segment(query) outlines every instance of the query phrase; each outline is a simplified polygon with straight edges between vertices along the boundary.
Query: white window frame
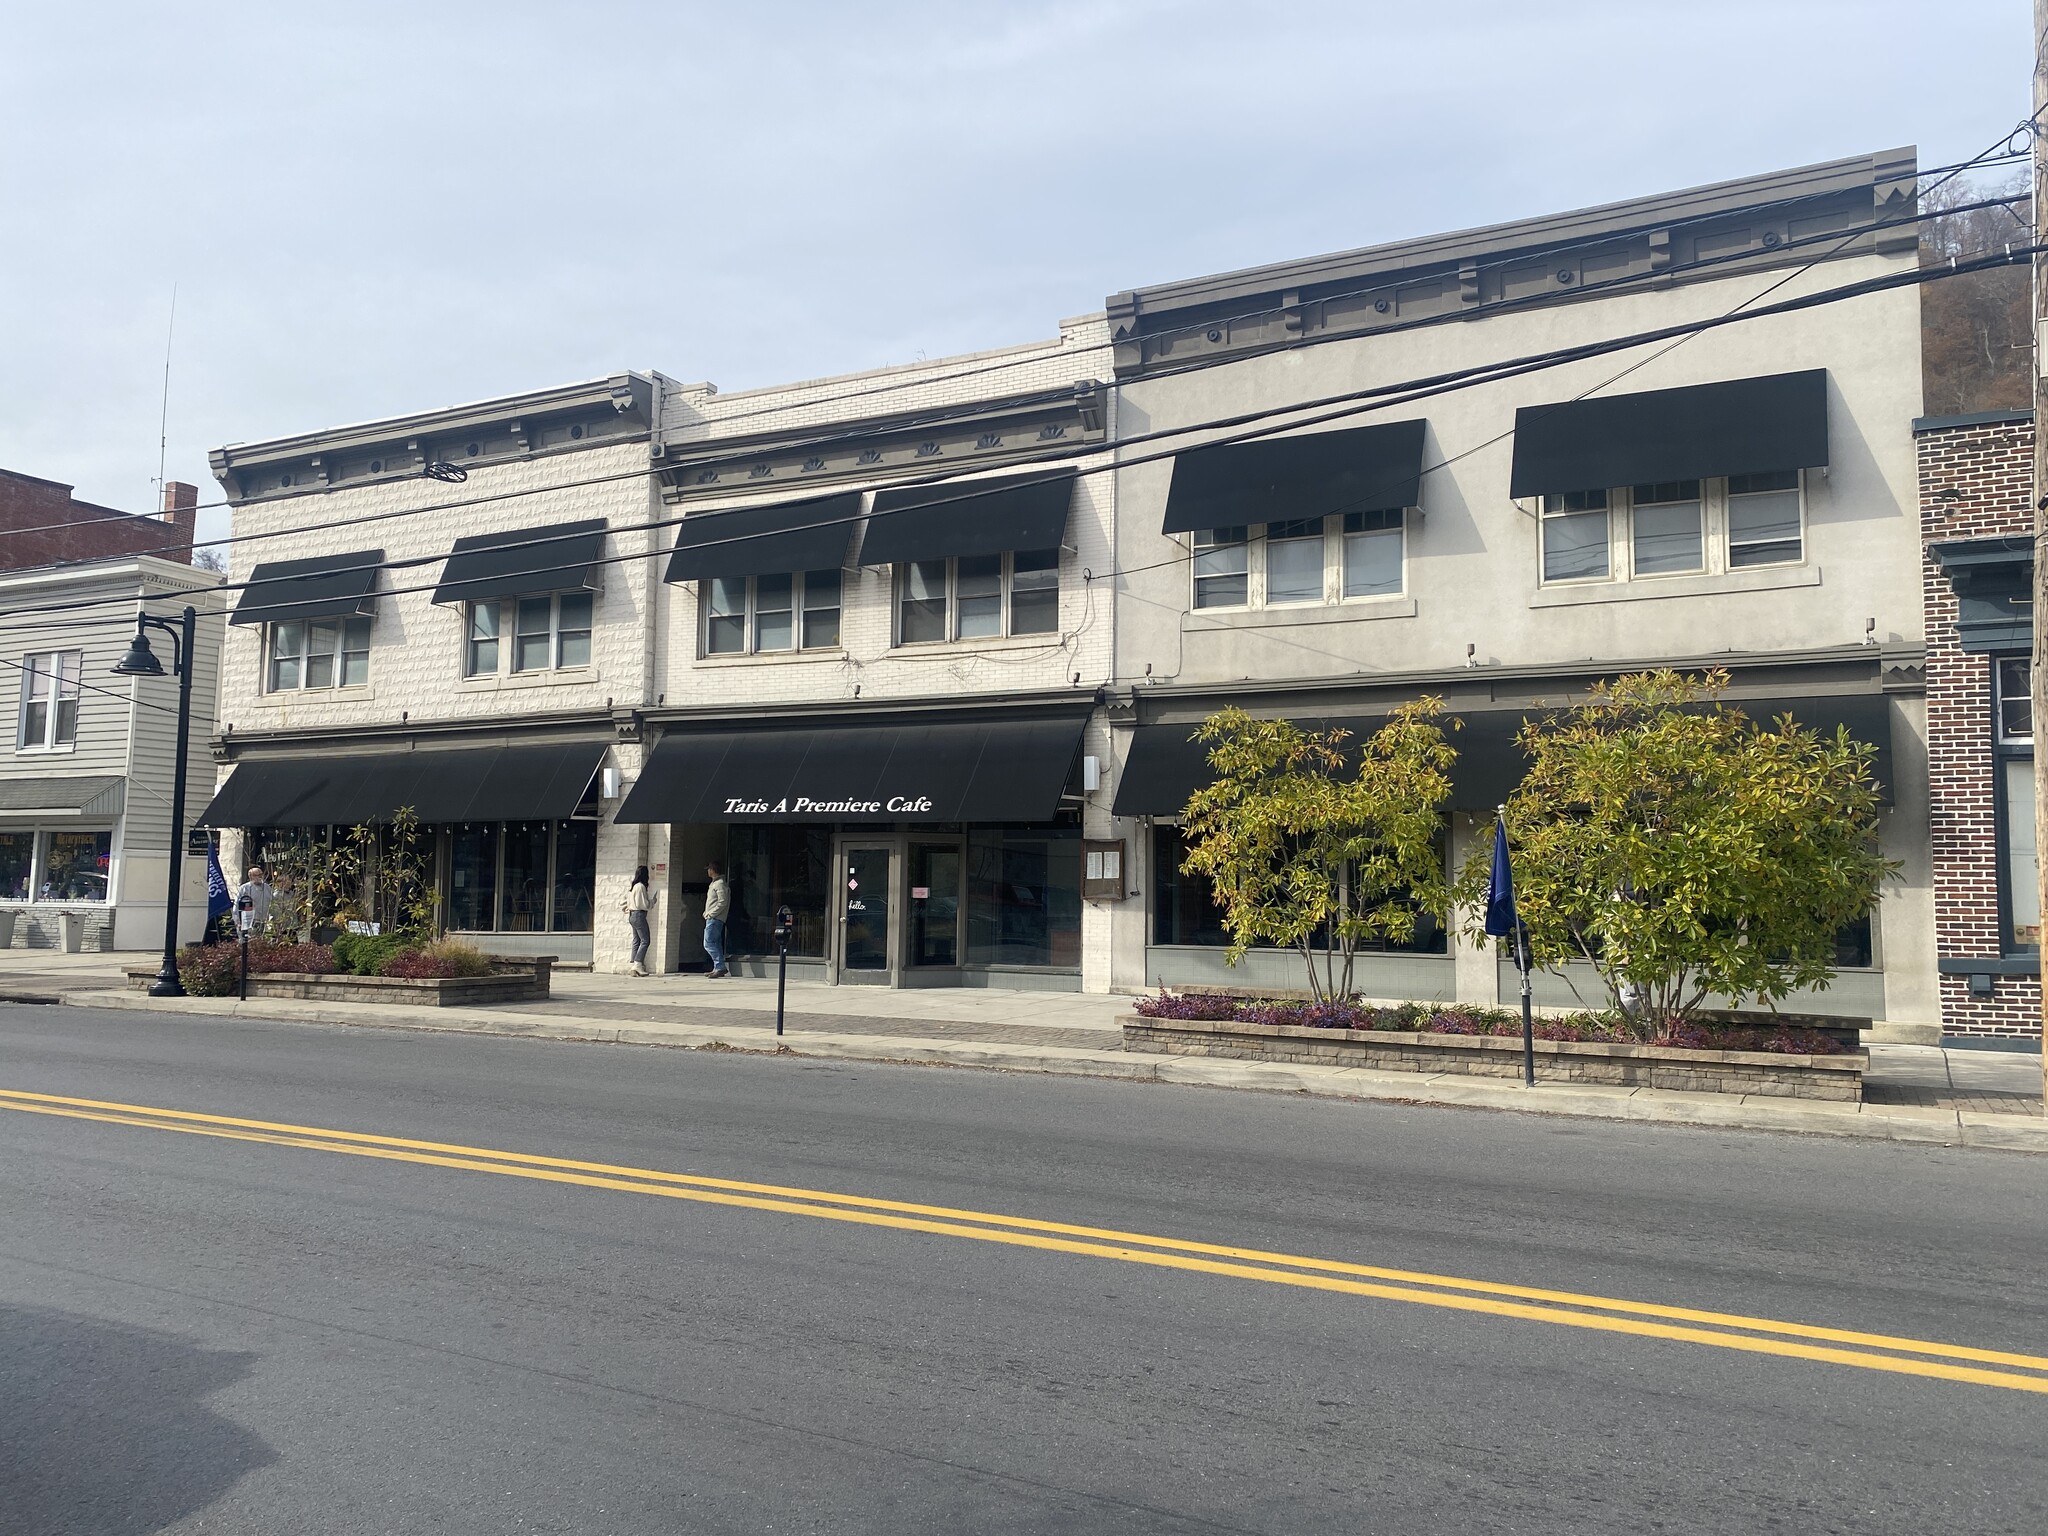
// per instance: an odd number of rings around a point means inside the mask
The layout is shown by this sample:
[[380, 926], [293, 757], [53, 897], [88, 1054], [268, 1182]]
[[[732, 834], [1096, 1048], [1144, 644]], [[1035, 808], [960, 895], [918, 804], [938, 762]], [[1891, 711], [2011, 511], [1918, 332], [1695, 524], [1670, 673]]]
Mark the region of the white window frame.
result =
[[[767, 648], [760, 642], [760, 575], [737, 578], [706, 578], [698, 582], [698, 643], [700, 659], [728, 659], [741, 656], [798, 654], [803, 652], [834, 653], [843, 650], [847, 582], [844, 570], [787, 573], [790, 585], [791, 644]], [[713, 615], [712, 608], [713, 585], [719, 580], [744, 582], [744, 602], [737, 615]], [[711, 629], [713, 617], [740, 617], [742, 642], [738, 649], [714, 650], [711, 644]], [[807, 643], [807, 617], [828, 612], [835, 614], [833, 639], [813, 644]], [[812, 579], [823, 575], [837, 578], [836, 601], [811, 605]], [[765, 573], [774, 577], [786, 573]]]
[[[24, 657], [20, 670], [21, 696], [17, 719], [17, 752], [40, 753], [71, 751], [76, 748], [79, 719], [83, 706], [81, 684], [83, 665], [83, 650], [71, 649], [30, 653]], [[31, 739], [29, 724], [30, 710], [39, 703], [44, 707], [40, 739]], [[71, 703], [69, 734], [59, 734], [64, 721], [63, 704]]]
[[[2031, 718], [2031, 660], [2027, 655], [1991, 657], [1991, 700], [1993, 740], [1991, 759], [1994, 788], [1996, 874], [1999, 900], [2000, 949], [2006, 955], [2040, 954], [2040, 941], [2029, 943], [2020, 937], [2021, 915], [2035, 915], [2034, 927], [2038, 936], [2039, 914], [2028, 911], [2037, 903], [2038, 873], [2032, 864], [2036, 759], [2034, 749], [2034, 723]], [[2026, 704], [2028, 729], [2025, 733], [2007, 729], [2009, 702]], [[2015, 794], [2014, 778], [2022, 779], [2021, 793]]]
[[[1256, 610], [1282, 611], [1377, 602], [1402, 597], [1407, 593], [1409, 509], [1382, 508], [1359, 512], [1334, 512], [1321, 517], [1322, 577], [1320, 595], [1276, 600], [1272, 594], [1273, 551], [1277, 544], [1310, 542], [1318, 535], [1275, 534], [1274, 529], [1292, 529], [1316, 519], [1283, 520], [1198, 531], [1189, 534], [1190, 609], [1205, 613]], [[1351, 539], [1381, 537], [1391, 533], [1399, 538], [1398, 584], [1392, 591], [1349, 593], [1347, 557]], [[1236, 549], [1241, 545], [1244, 551], [1245, 600], [1240, 603], [1203, 603], [1204, 582], [1219, 583], [1235, 579], [1235, 571], [1202, 572], [1203, 555]], [[1216, 540], [1214, 535], [1238, 532], [1241, 527], [1244, 539]]]
[[[1663, 581], [1797, 567], [1808, 562], [1809, 544], [1807, 477], [1804, 471], [1794, 471], [1794, 488], [1798, 497], [1798, 554], [1787, 558], [1736, 565], [1730, 529], [1730, 477], [1710, 477], [1699, 479], [1702, 550], [1701, 564], [1690, 569], [1649, 572], [1637, 569], [1635, 542], [1637, 486], [1605, 487], [1607, 522], [1607, 569], [1604, 574], [1554, 577], [1547, 575], [1546, 549], [1549, 527], [1559, 519], [1589, 515], [1594, 509], [1572, 509], [1565, 498], [1600, 493], [1602, 488], [1594, 487], [1582, 492], [1552, 493], [1535, 498], [1538, 527], [1538, 581], [1544, 587]], [[1792, 541], [1753, 540], [1754, 545]]]
[[[336, 615], [327, 617], [267, 622], [263, 627], [263, 693], [268, 694], [330, 691], [337, 688], [367, 687], [369, 682], [368, 659], [371, 647], [373, 619], [363, 615]], [[299, 626], [300, 642], [296, 655], [298, 683], [280, 687], [276, 679], [278, 633], [289, 625]], [[312, 647], [314, 627], [321, 625], [334, 625], [334, 648], [325, 653], [333, 662], [329, 682], [316, 684], [310, 681], [314, 651]], [[346, 682], [348, 657], [359, 654], [363, 659], [363, 676], [358, 682]], [[348, 644], [352, 627], [363, 643], [353, 647]]]
[[[1051, 629], [1020, 631], [1015, 630], [1016, 562], [1018, 555], [1043, 555], [1045, 550], [1003, 552], [998, 570], [999, 624], [995, 633], [987, 635], [962, 635], [959, 568], [961, 556], [945, 558], [945, 609], [944, 638], [932, 640], [911, 640], [904, 638], [903, 611], [912, 564], [940, 564], [936, 561], [898, 562], [892, 571], [891, 621], [893, 642], [898, 647], [919, 647], [943, 645], [972, 645], [986, 641], [1006, 638], [1043, 639], [1055, 644], [1062, 636], [1060, 598], [1065, 586], [1060, 570], [1064, 564], [1064, 550], [1056, 550], [1050, 571], [1055, 625]], [[1025, 573], [1033, 575], [1046, 574], [1042, 570]]]
[[[470, 600], [463, 605], [462, 656], [463, 675], [467, 680], [509, 676], [534, 676], [553, 671], [582, 671], [594, 665], [597, 594], [585, 588], [562, 592]], [[519, 610], [523, 603], [548, 603], [547, 662], [539, 667], [518, 667], [519, 637], [523, 633], [537, 636], [543, 632], [518, 630]], [[565, 629], [562, 622], [563, 602], [580, 598], [590, 602], [590, 624]], [[566, 637], [582, 635], [589, 654], [582, 661], [564, 662], [563, 653]], [[476, 634], [476, 612], [487, 607], [495, 609], [497, 626], [494, 636], [481, 637]], [[497, 647], [494, 668], [475, 667], [475, 646], [489, 642]]]

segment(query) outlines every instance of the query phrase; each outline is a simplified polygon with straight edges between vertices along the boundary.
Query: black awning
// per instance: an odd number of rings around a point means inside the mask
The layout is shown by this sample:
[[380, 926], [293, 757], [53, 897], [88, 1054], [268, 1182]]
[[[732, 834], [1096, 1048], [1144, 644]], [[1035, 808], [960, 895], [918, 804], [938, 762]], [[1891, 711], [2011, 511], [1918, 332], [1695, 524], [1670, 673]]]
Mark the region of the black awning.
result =
[[438, 604], [600, 588], [601, 562], [607, 523], [603, 518], [457, 538], [431, 599]]
[[1417, 504], [1426, 422], [1418, 419], [1343, 430], [1308, 433], [1193, 449], [1175, 456], [1163, 532], [1170, 534], [1203, 529], [1312, 518], [1351, 511], [1400, 509]]
[[739, 577], [838, 569], [843, 566], [852, 531], [861, 514], [862, 492], [855, 492], [686, 517], [678, 529], [675, 547], [664, 578], [667, 583], [682, 583], [718, 577]]
[[1957, 643], [1966, 654], [2032, 649], [2032, 592], [2034, 560], [2033, 541], [2028, 535], [1933, 543], [1927, 547], [1957, 595]]
[[1520, 408], [1517, 412], [1510, 495], [1518, 498], [1557, 492], [1603, 489], [1654, 482], [1805, 469], [1829, 463], [1826, 370], [1811, 370], [1686, 387]]
[[196, 824], [220, 827], [347, 825], [386, 822], [400, 809], [410, 807], [421, 823], [562, 819], [579, 807], [607, 748], [601, 743], [581, 741], [570, 743], [442, 749], [304, 758], [255, 759], [238, 764]]
[[254, 625], [287, 620], [366, 614], [371, 611], [376, 575], [384, 559], [384, 550], [378, 549], [284, 561], [264, 562], [255, 565], [229, 622], [236, 625]]
[[[1204, 746], [1190, 739], [1197, 725], [1190, 723], [1138, 727], [1115, 790], [1113, 815], [1166, 817], [1180, 814], [1193, 792], [1213, 781]], [[1444, 718], [1446, 736], [1459, 755], [1452, 771], [1452, 809], [1489, 811], [1504, 801], [1525, 776], [1530, 763], [1515, 740], [1527, 719], [1544, 713], [1539, 706], [1526, 709], [1490, 709], [1460, 713], [1455, 732]], [[1886, 804], [1893, 799], [1893, 757], [1889, 701], [1883, 695], [1849, 695], [1809, 698], [1726, 699], [1763, 727], [1790, 713], [1797, 723], [1831, 737], [1838, 727], [1846, 727], [1851, 737], [1877, 747], [1871, 773]], [[1351, 733], [1351, 745], [1381, 727], [1383, 717], [1304, 718], [1296, 722], [1308, 729], [1343, 728]]]
[[616, 816], [620, 823], [804, 822], [927, 823], [1046, 822], [1055, 814], [1078, 753], [1088, 712], [1079, 711], [891, 724], [821, 722], [709, 730], [673, 727], [663, 736]]
[[862, 566], [879, 566], [911, 561], [1055, 549], [1063, 543], [1077, 470], [1063, 469], [983, 480], [961, 481], [878, 492], [859, 556]]

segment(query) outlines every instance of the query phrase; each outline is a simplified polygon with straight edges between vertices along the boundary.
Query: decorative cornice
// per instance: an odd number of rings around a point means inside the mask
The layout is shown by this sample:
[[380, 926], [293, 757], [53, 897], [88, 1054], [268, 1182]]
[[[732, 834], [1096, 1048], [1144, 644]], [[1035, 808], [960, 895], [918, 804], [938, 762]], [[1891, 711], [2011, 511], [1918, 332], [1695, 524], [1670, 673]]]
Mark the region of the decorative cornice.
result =
[[656, 380], [650, 375], [628, 371], [603, 378], [438, 410], [213, 449], [208, 458], [213, 472], [232, 502], [321, 491], [337, 487], [417, 477], [433, 459], [464, 465], [507, 461], [546, 452], [573, 451], [650, 436], [654, 424]]
[[[1564, 213], [1126, 291], [1105, 301], [1118, 378], [1141, 376], [1152, 369], [1300, 344], [1314, 335], [1369, 334], [1404, 322], [1457, 315], [1477, 317], [1507, 301], [1520, 305], [1596, 300], [1605, 281], [1669, 274], [1665, 281], [1694, 281], [1857, 254], [1910, 252], [1917, 247], [1916, 151], [1903, 148]], [[1802, 241], [1835, 228], [1861, 231], [1844, 242], [1816, 247]], [[1709, 257], [1713, 265], [1694, 275], [1684, 269]]]
[[1029, 463], [1049, 450], [1106, 441], [1105, 387], [1089, 379], [1064, 392], [969, 403], [952, 408], [822, 423], [747, 436], [668, 441], [661, 476], [664, 499], [670, 504], [766, 494], [797, 498], [852, 481], [875, 482], [893, 475]]

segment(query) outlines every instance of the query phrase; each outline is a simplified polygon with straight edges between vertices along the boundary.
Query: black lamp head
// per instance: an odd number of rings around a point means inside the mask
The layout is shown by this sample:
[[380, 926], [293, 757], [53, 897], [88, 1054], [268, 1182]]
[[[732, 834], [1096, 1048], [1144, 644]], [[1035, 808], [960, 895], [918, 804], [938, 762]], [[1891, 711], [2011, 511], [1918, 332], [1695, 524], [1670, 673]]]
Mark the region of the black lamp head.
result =
[[165, 671], [151, 649], [142, 625], [138, 622], [138, 628], [126, 654], [111, 670], [118, 675], [147, 676], [163, 676]]

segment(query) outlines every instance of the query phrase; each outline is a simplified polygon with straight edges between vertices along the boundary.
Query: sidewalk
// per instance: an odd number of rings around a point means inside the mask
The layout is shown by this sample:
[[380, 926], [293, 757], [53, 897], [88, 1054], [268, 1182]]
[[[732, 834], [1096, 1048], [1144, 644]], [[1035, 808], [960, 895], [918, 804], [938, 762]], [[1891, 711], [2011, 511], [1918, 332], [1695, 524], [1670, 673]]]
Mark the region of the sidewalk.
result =
[[2048, 1152], [2038, 1055], [1874, 1044], [1862, 1105], [1542, 1082], [1532, 1089], [1501, 1079], [1125, 1053], [1117, 1020], [1130, 1011], [1130, 997], [969, 989], [890, 990], [791, 983], [782, 1041], [774, 1036], [774, 981], [676, 976], [639, 978], [558, 971], [549, 1001], [488, 1010], [286, 1000], [152, 999], [124, 987], [124, 968], [148, 957], [15, 952], [0, 961], [0, 999], [58, 1002], [82, 1008], [142, 1009], [360, 1027], [405, 1028], [677, 1048], [784, 1051], [807, 1056], [1058, 1073], [1374, 1100]]

